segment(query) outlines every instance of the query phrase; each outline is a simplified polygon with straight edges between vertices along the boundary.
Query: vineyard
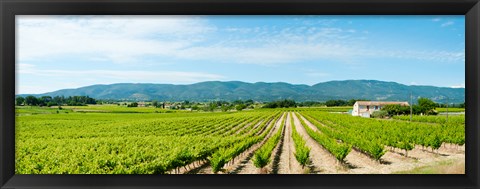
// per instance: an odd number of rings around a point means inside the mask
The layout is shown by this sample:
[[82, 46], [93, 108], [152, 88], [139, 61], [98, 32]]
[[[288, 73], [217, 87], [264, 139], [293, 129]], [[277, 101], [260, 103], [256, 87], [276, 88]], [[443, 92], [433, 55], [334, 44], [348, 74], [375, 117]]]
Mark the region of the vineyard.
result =
[[60, 111], [21, 108], [17, 109], [16, 126], [16, 174], [256, 174], [260, 173], [289, 174], [317, 173], [326, 174], [392, 173], [409, 170], [422, 166], [432, 166], [443, 161], [465, 161], [465, 116], [448, 116], [448, 122], [445, 116], [414, 116], [411, 123], [409, 116], [395, 116], [391, 119], [375, 119], [356, 117], [346, 114], [330, 113], [331, 109], [312, 108], [255, 110], [234, 112], [168, 112], [145, 108], [131, 109], [127, 110], [122, 108], [94, 106], [95, 107], [69, 107]]

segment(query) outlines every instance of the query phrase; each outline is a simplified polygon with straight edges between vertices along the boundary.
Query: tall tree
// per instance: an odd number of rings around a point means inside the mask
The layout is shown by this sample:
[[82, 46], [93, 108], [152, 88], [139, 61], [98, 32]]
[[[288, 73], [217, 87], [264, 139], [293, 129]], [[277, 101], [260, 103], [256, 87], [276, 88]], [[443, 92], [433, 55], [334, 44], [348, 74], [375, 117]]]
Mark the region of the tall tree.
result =
[[436, 104], [431, 100], [427, 98], [422, 98], [424, 97], [420, 98], [419, 97], [418, 102], [419, 110], [420, 112], [428, 115], [429, 114], [433, 113], [433, 109], [435, 108]]

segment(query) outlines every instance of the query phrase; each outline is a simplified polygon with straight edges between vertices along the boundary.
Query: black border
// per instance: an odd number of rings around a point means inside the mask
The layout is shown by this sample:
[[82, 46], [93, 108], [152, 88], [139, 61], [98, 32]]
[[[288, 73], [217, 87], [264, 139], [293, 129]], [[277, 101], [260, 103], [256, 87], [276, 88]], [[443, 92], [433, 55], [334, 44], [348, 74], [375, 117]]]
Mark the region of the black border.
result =
[[[479, 188], [479, 123], [479, 100], [480, 10], [479, 0], [296, 0], [156, 0], [0, 0], [0, 90], [0, 139], [0, 185], [2, 189], [19, 188], [260, 188], [264, 189], [275, 188], [464, 188]], [[246, 15], [250, 14], [263, 15], [295, 14], [300, 15], [313, 14], [334, 15], [465, 15], [466, 33], [466, 113], [466, 175], [460, 175], [14, 175], [14, 127], [15, 117], [14, 113], [15, 81], [15, 15], [42, 15], [40, 14], [53, 15], [148, 15], [152, 14], [167, 15], [183, 14], [188, 15]]]

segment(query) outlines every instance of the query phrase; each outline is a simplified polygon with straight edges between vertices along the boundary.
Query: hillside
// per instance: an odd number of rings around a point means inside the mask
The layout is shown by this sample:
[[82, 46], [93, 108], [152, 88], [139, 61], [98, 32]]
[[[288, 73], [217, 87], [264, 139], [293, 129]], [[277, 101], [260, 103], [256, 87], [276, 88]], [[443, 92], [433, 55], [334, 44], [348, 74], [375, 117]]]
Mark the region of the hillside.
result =
[[83, 87], [75, 89], [65, 89], [42, 94], [37, 94], [34, 96], [67, 96], [84, 95], [99, 99], [109, 99], [177, 101], [189, 100], [194, 101], [224, 100], [251, 99], [258, 101], [269, 101], [286, 98], [298, 101], [325, 101], [331, 99], [365, 99], [376, 100], [409, 101], [411, 91], [414, 97], [426, 97], [438, 102], [446, 102], [446, 96], [451, 103], [460, 103], [464, 102], [465, 96], [465, 88], [452, 88], [428, 86], [410, 86], [397, 83], [372, 80], [346, 80], [344, 81], [332, 81], [315, 84], [314, 86], [290, 84], [281, 82], [273, 83], [259, 82], [255, 83], [250, 83], [235, 81], [222, 82], [218, 81], [211, 81], [185, 85], [130, 83], [124, 83], [105, 85], [95, 85]]

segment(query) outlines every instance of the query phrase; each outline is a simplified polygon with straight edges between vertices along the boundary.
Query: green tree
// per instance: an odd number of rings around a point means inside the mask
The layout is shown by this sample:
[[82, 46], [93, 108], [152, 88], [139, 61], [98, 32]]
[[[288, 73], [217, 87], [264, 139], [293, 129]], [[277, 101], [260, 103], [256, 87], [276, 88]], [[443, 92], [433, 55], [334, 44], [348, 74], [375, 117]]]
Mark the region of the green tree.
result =
[[16, 98], [16, 102], [15, 100], [17, 106], [20, 106], [24, 104], [25, 100], [26, 99], [20, 96]]
[[344, 100], [329, 100], [325, 102], [325, 104], [327, 107], [338, 106], [344, 106], [348, 105], [348, 102]]
[[285, 99], [283, 100], [270, 102], [263, 106], [263, 108], [283, 108], [296, 107], [297, 105], [297, 103], [293, 100]]
[[40, 106], [44, 106], [48, 105], [52, 101], [52, 97], [50, 96], [43, 96], [41, 97], [40, 97], [38, 101]]
[[138, 107], [138, 103], [136, 102], [134, 102], [128, 105], [126, 106], [129, 107]]
[[30, 106], [34, 106], [38, 105], [38, 99], [34, 96], [30, 95], [30, 96], [25, 97], [25, 104]]
[[246, 106], [250, 106], [250, 105], [254, 104], [254, 101], [251, 99], [247, 100], [246, 99], [245, 104]]
[[218, 106], [217, 107], [217, 102], [211, 102], [207, 104], [206, 104], [203, 109], [205, 110], [203, 111], [209, 111], [213, 112]]
[[366, 99], [350, 99], [347, 103], [346, 105], [348, 106], [352, 106], [358, 101], [370, 101]]
[[236, 100], [231, 103], [235, 105], [241, 104], [245, 103], [241, 100]]
[[246, 108], [246, 105], [244, 104], [237, 104], [239, 105], [235, 105], [237, 106], [235, 107], [237, 111], [241, 111]]
[[410, 112], [410, 107], [408, 106], [403, 106], [396, 104], [398, 105], [386, 105], [382, 107], [382, 110], [387, 112], [389, 116], [390, 115], [398, 115], [409, 114]]
[[433, 110], [435, 109], [436, 103], [431, 100], [427, 98], [423, 98], [423, 97], [418, 99], [418, 106], [420, 106], [420, 113], [423, 113], [429, 115], [434, 113]]
[[230, 107], [232, 106], [228, 105], [225, 104], [221, 106], [221, 110], [224, 112], [226, 112], [232, 108]]

